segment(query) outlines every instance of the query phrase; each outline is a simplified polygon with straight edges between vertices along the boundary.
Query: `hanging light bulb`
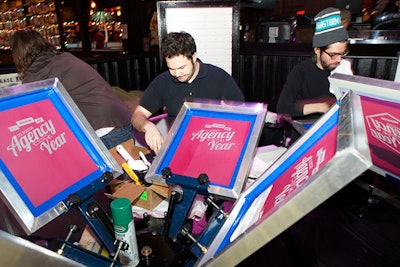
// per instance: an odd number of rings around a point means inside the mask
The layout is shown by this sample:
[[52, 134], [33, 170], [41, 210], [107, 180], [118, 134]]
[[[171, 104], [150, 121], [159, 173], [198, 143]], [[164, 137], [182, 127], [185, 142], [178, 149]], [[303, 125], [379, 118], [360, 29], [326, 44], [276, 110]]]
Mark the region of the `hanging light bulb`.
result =
[[93, 1], [90, 2], [90, 7], [93, 9], [95, 9], [97, 5], [95, 5], [97, 4]]

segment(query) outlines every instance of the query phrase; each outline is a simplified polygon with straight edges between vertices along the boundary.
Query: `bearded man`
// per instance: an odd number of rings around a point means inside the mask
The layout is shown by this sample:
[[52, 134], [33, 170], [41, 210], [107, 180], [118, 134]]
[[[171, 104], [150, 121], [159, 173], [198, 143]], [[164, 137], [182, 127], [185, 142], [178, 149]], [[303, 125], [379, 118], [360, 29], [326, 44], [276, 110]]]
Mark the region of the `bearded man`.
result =
[[163, 38], [161, 46], [161, 56], [165, 60], [168, 70], [156, 77], [149, 85], [146, 89], [140, 103], [133, 113], [131, 121], [134, 127], [140, 132], [145, 133], [145, 140], [148, 146], [157, 154], [163, 143], [163, 137], [154, 123], [149, 120], [150, 116], [162, 109], [168, 114], [169, 122], [171, 124], [179, 112], [182, 106], [185, 101], [192, 101], [196, 99], [211, 99], [215, 100], [244, 101], [244, 95], [232, 77], [226, 72], [220, 68], [209, 64], [204, 63], [197, 58], [196, 45], [194, 39], [189, 33], [183, 32], [171, 32]]
[[334, 92], [330, 92], [329, 76], [339, 68], [341, 73], [352, 74], [350, 65], [348, 61], [343, 60], [348, 52], [348, 33], [341, 23], [340, 9], [329, 7], [318, 13], [315, 17], [316, 27], [313, 39], [313, 48], [311, 58], [303, 61], [296, 65], [289, 74], [279, 97], [277, 105], [277, 113], [288, 114], [293, 118], [304, 118], [304, 116], [313, 115], [319, 116], [327, 111], [336, 101], [339, 95], [335, 96]]

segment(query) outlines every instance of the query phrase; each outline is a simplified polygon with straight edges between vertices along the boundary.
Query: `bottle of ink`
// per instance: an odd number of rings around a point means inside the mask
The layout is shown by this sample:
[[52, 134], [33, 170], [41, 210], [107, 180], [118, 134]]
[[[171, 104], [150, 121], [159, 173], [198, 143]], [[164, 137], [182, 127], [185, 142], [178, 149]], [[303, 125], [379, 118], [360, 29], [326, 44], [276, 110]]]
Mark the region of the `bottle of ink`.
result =
[[120, 198], [112, 201], [110, 205], [114, 228], [115, 238], [128, 244], [129, 246], [127, 250], [121, 250], [119, 253], [119, 260], [122, 266], [127, 267], [134, 267], [138, 265], [140, 260], [139, 257], [135, 228], [132, 212], [131, 203], [130, 199], [124, 198]]

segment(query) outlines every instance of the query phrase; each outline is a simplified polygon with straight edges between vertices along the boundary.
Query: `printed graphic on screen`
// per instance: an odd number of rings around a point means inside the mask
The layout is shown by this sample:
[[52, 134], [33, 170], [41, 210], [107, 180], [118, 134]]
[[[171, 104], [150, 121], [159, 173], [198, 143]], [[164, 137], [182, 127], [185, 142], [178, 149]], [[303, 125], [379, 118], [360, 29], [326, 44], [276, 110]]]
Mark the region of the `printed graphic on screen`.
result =
[[0, 112], [0, 130], [2, 134], [0, 141], [1, 160], [13, 177], [9, 180], [24, 200], [31, 203], [26, 203], [28, 207], [37, 207], [50, 199], [97, 169], [94, 163], [63, 119], [50, 100], [44, 100], [34, 103]]
[[225, 186], [229, 186], [239, 159], [251, 126], [251, 122], [199, 117], [194, 115], [191, 119], [169, 166], [173, 173], [190, 177], [196, 178], [202, 173], [206, 173], [212, 183]]
[[323, 167], [336, 153], [337, 137], [337, 126], [335, 126], [310, 149], [281, 175], [273, 184], [270, 192], [265, 202], [261, 216], [276, 206], [280, 203], [295, 190], [299, 187], [310, 177]]
[[374, 165], [388, 172], [400, 177], [400, 104], [372, 98], [361, 96], [361, 101], [365, 123], [367, 130], [367, 135], [371, 153], [371, 157]]

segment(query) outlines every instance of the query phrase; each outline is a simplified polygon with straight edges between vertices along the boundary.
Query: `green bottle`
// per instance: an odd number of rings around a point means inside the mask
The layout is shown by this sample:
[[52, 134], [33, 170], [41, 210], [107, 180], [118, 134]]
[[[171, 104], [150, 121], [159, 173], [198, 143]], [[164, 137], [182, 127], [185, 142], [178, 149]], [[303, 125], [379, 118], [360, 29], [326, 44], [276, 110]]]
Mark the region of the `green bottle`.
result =
[[131, 201], [126, 198], [120, 198], [112, 201], [110, 205], [114, 228], [115, 238], [128, 244], [129, 245], [128, 249], [124, 251], [122, 249], [119, 253], [119, 260], [122, 266], [131, 267], [137, 266], [140, 260], [139, 257], [135, 228], [132, 212]]

